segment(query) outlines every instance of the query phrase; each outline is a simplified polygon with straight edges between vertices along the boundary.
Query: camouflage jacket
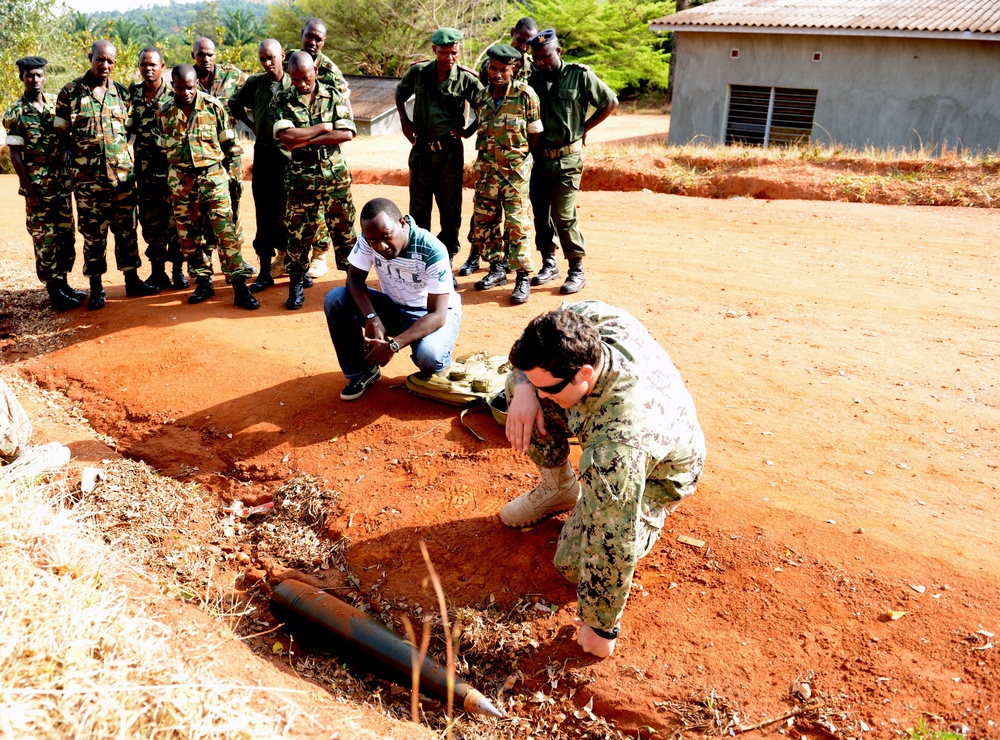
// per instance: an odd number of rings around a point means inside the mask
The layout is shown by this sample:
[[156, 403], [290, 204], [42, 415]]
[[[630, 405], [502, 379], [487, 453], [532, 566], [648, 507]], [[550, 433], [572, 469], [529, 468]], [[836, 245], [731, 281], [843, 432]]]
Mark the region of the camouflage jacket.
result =
[[[234, 97], [247, 78], [246, 74], [236, 67], [229, 64], [219, 64], [214, 67], [212, 82], [206, 89], [199, 78], [199, 90], [219, 100], [223, 105], [228, 107], [230, 99]], [[227, 157], [224, 163], [231, 177], [242, 180], [242, 163], [241, 159], [242, 151], [238, 136], [234, 136], [234, 142], [232, 147], [227, 153]]]
[[351, 175], [339, 145], [324, 145], [320, 151], [327, 156], [311, 161], [302, 158], [314, 155], [308, 150], [318, 150], [312, 145], [290, 151], [278, 138], [280, 131], [292, 128], [304, 128], [326, 122], [332, 123], [335, 129], [356, 132], [356, 127], [344, 99], [318, 81], [315, 98], [310, 106], [308, 96], [300, 95], [294, 87], [277, 93], [271, 103], [274, 122], [273, 132], [280, 151], [290, 160], [286, 173], [286, 186], [288, 190], [309, 190], [324, 186], [342, 189], [350, 185]]
[[161, 78], [161, 84], [152, 100], [146, 102], [144, 84], [140, 82], [129, 85], [128, 89], [132, 108], [132, 112], [127, 126], [129, 134], [135, 137], [133, 143], [136, 175], [139, 180], [148, 181], [165, 178], [167, 173], [167, 162], [163, 150], [157, 145], [158, 129], [157, 118], [160, 107], [172, 94], [172, 87], [166, 79]]
[[[320, 51], [315, 61], [316, 79], [345, 99], [350, 96], [350, 89], [346, 79], [339, 67], [327, 56]], [[287, 62], [289, 57], [300, 50], [293, 49], [286, 54], [284, 67], [287, 72]]]
[[591, 391], [567, 411], [568, 428], [577, 435], [582, 449], [579, 468], [581, 486], [580, 513], [585, 522], [578, 585], [579, 613], [585, 624], [610, 631], [618, 624], [628, 596], [637, 559], [646, 543], [636, 541], [639, 531], [662, 528], [666, 506], [693, 492], [705, 461], [704, 439], [691, 397], [670, 358], [639, 321], [622, 310], [598, 301], [586, 301], [564, 306], [589, 320], [602, 337], [604, 366]]
[[[20, 147], [28, 178], [40, 197], [64, 196], [71, 191], [71, 183], [63, 155], [63, 147], [58, 138], [54, 124], [56, 98], [43, 92], [43, 111], [38, 111], [24, 96], [12, 104], [5, 113], [2, 124], [6, 131], [5, 144], [10, 147]], [[27, 195], [21, 185], [18, 191], [20, 195]]]
[[204, 169], [216, 164], [224, 164], [226, 160], [225, 148], [232, 145], [235, 137], [226, 108], [216, 99], [198, 90], [189, 119], [171, 96], [166, 99], [159, 109], [157, 121], [159, 138], [158, 145], [164, 152], [170, 168], [189, 169]]
[[494, 101], [489, 86], [478, 95], [478, 127], [476, 145], [478, 151], [477, 166], [486, 165], [500, 172], [505, 178], [519, 177], [523, 180], [529, 177], [532, 159], [529, 150], [529, 134], [542, 132], [538, 95], [525, 82], [511, 79], [503, 98], [498, 101]]
[[96, 81], [89, 71], [85, 75], [65, 85], [57, 96], [55, 126], [63, 134], [72, 158], [72, 165], [75, 183], [94, 183], [114, 185], [131, 182], [134, 175], [132, 158], [128, 148], [126, 125], [130, 112], [130, 99], [126, 86], [110, 80], [104, 99], [100, 102], [92, 95]]

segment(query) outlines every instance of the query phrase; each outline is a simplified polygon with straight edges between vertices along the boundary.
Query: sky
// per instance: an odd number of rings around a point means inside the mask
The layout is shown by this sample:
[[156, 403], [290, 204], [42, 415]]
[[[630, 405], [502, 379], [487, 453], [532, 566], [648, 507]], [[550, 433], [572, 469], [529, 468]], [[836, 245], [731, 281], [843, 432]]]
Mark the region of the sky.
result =
[[[153, 5], [168, 5], [170, 0], [163, 0], [159, 2], [152, 0], [64, 0], [65, 4], [72, 9], [88, 14], [115, 11], [124, 11], [139, 8], [144, 8]], [[179, 4], [192, 2], [195, 0], [174, 0]]]

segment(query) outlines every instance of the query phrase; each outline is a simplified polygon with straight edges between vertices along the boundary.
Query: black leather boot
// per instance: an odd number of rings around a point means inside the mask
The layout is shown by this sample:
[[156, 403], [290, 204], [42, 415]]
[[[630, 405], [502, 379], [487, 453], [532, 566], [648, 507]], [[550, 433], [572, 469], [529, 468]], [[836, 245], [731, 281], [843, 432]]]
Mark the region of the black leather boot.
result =
[[173, 261], [172, 276], [172, 287], [176, 290], [182, 290], [189, 287], [189, 282], [183, 270], [183, 261]]
[[53, 310], [61, 312], [76, 308], [81, 305], [81, 301], [71, 297], [61, 290], [61, 286], [57, 280], [52, 280], [47, 283], [46, 287], [50, 300], [50, 304]]
[[144, 281], [140, 279], [136, 270], [127, 270], [124, 274], [125, 278], [126, 294], [129, 297], [139, 297], [153, 295], [160, 292], [160, 288], [153, 284]]
[[307, 274], [303, 276], [303, 285], [305, 289], [311, 288], [314, 284], [314, 280]]
[[78, 290], [71, 287], [68, 283], [67, 278], [63, 277], [55, 281], [60, 291], [63, 295], [72, 299], [80, 303], [87, 299], [88, 295], [86, 291]]
[[296, 310], [302, 308], [304, 301], [304, 284], [302, 276], [290, 276], [289, 289], [289, 296], [286, 302], [286, 308], [289, 310]]
[[147, 281], [148, 284], [152, 285], [161, 290], [166, 289], [171, 287], [171, 281], [165, 270], [165, 263], [161, 261], [154, 261], [152, 264], [152, 272]]
[[473, 274], [479, 270], [480, 266], [480, 252], [478, 247], [473, 246], [467, 259], [458, 271], [458, 276], [467, 276]]
[[587, 283], [582, 265], [582, 258], [571, 258], [569, 261], [569, 268], [566, 280], [560, 289], [560, 294], [573, 294], [583, 289]]
[[255, 294], [261, 292], [269, 287], [273, 287], [275, 283], [270, 271], [270, 264], [262, 261], [261, 271], [258, 276], [249, 287], [250, 292]]
[[542, 285], [550, 281], [559, 277], [560, 273], [554, 252], [542, 253], [543, 259], [542, 266], [538, 273], [531, 279], [531, 285], [536, 286]]
[[253, 295], [247, 285], [245, 276], [240, 276], [232, 278], [232, 284], [234, 292], [234, 305], [247, 310], [256, 310], [260, 308], [259, 302]]
[[507, 283], [506, 271], [501, 260], [495, 260], [490, 263], [490, 269], [488, 273], [485, 277], [474, 284], [475, 290], [486, 290], [494, 287], [506, 285]]
[[510, 296], [510, 303], [517, 305], [526, 303], [530, 295], [530, 281], [528, 272], [525, 270], [518, 270], [516, 274], [515, 286]]
[[89, 311], [94, 311], [99, 310], [105, 306], [106, 300], [106, 296], [102, 282], [102, 276], [90, 276], [90, 292], [87, 307]]
[[189, 304], [197, 304], [206, 301], [215, 294], [212, 278], [211, 276], [200, 276], [196, 278], [196, 286], [194, 291], [188, 298]]

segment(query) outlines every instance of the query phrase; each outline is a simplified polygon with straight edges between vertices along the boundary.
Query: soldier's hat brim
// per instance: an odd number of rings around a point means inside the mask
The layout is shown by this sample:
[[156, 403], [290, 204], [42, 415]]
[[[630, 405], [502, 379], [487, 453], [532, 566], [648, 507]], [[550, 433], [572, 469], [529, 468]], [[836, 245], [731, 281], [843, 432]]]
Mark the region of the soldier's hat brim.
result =
[[521, 60], [522, 56], [521, 52], [509, 44], [497, 44], [488, 48], [486, 53], [489, 58], [508, 64], [517, 61]]
[[432, 36], [431, 41], [433, 45], [440, 46], [448, 46], [456, 44], [463, 39], [464, 35], [460, 30], [448, 27], [444, 27], [437, 30]]
[[550, 28], [539, 32], [530, 38], [528, 41], [529, 46], [533, 49], [535, 49], [558, 43], [558, 41], [555, 29]]

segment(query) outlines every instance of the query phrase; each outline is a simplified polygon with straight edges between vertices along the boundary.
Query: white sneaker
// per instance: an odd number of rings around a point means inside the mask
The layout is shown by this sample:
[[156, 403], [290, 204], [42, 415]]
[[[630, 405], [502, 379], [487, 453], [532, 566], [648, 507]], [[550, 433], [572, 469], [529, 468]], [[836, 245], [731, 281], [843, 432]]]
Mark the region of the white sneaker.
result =
[[328, 272], [326, 257], [325, 253], [311, 260], [307, 274], [311, 277], [315, 279], [322, 277]]
[[270, 271], [273, 278], [280, 277], [286, 275], [285, 264], [285, 251], [276, 251], [274, 259], [272, 261]]
[[574, 508], [580, 496], [580, 485], [570, 462], [566, 461], [562, 466], [555, 468], [540, 468], [541, 478], [538, 486], [505, 505], [499, 513], [504, 524], [511, 527], [524, 527], [535, 523], [553, 514]]

